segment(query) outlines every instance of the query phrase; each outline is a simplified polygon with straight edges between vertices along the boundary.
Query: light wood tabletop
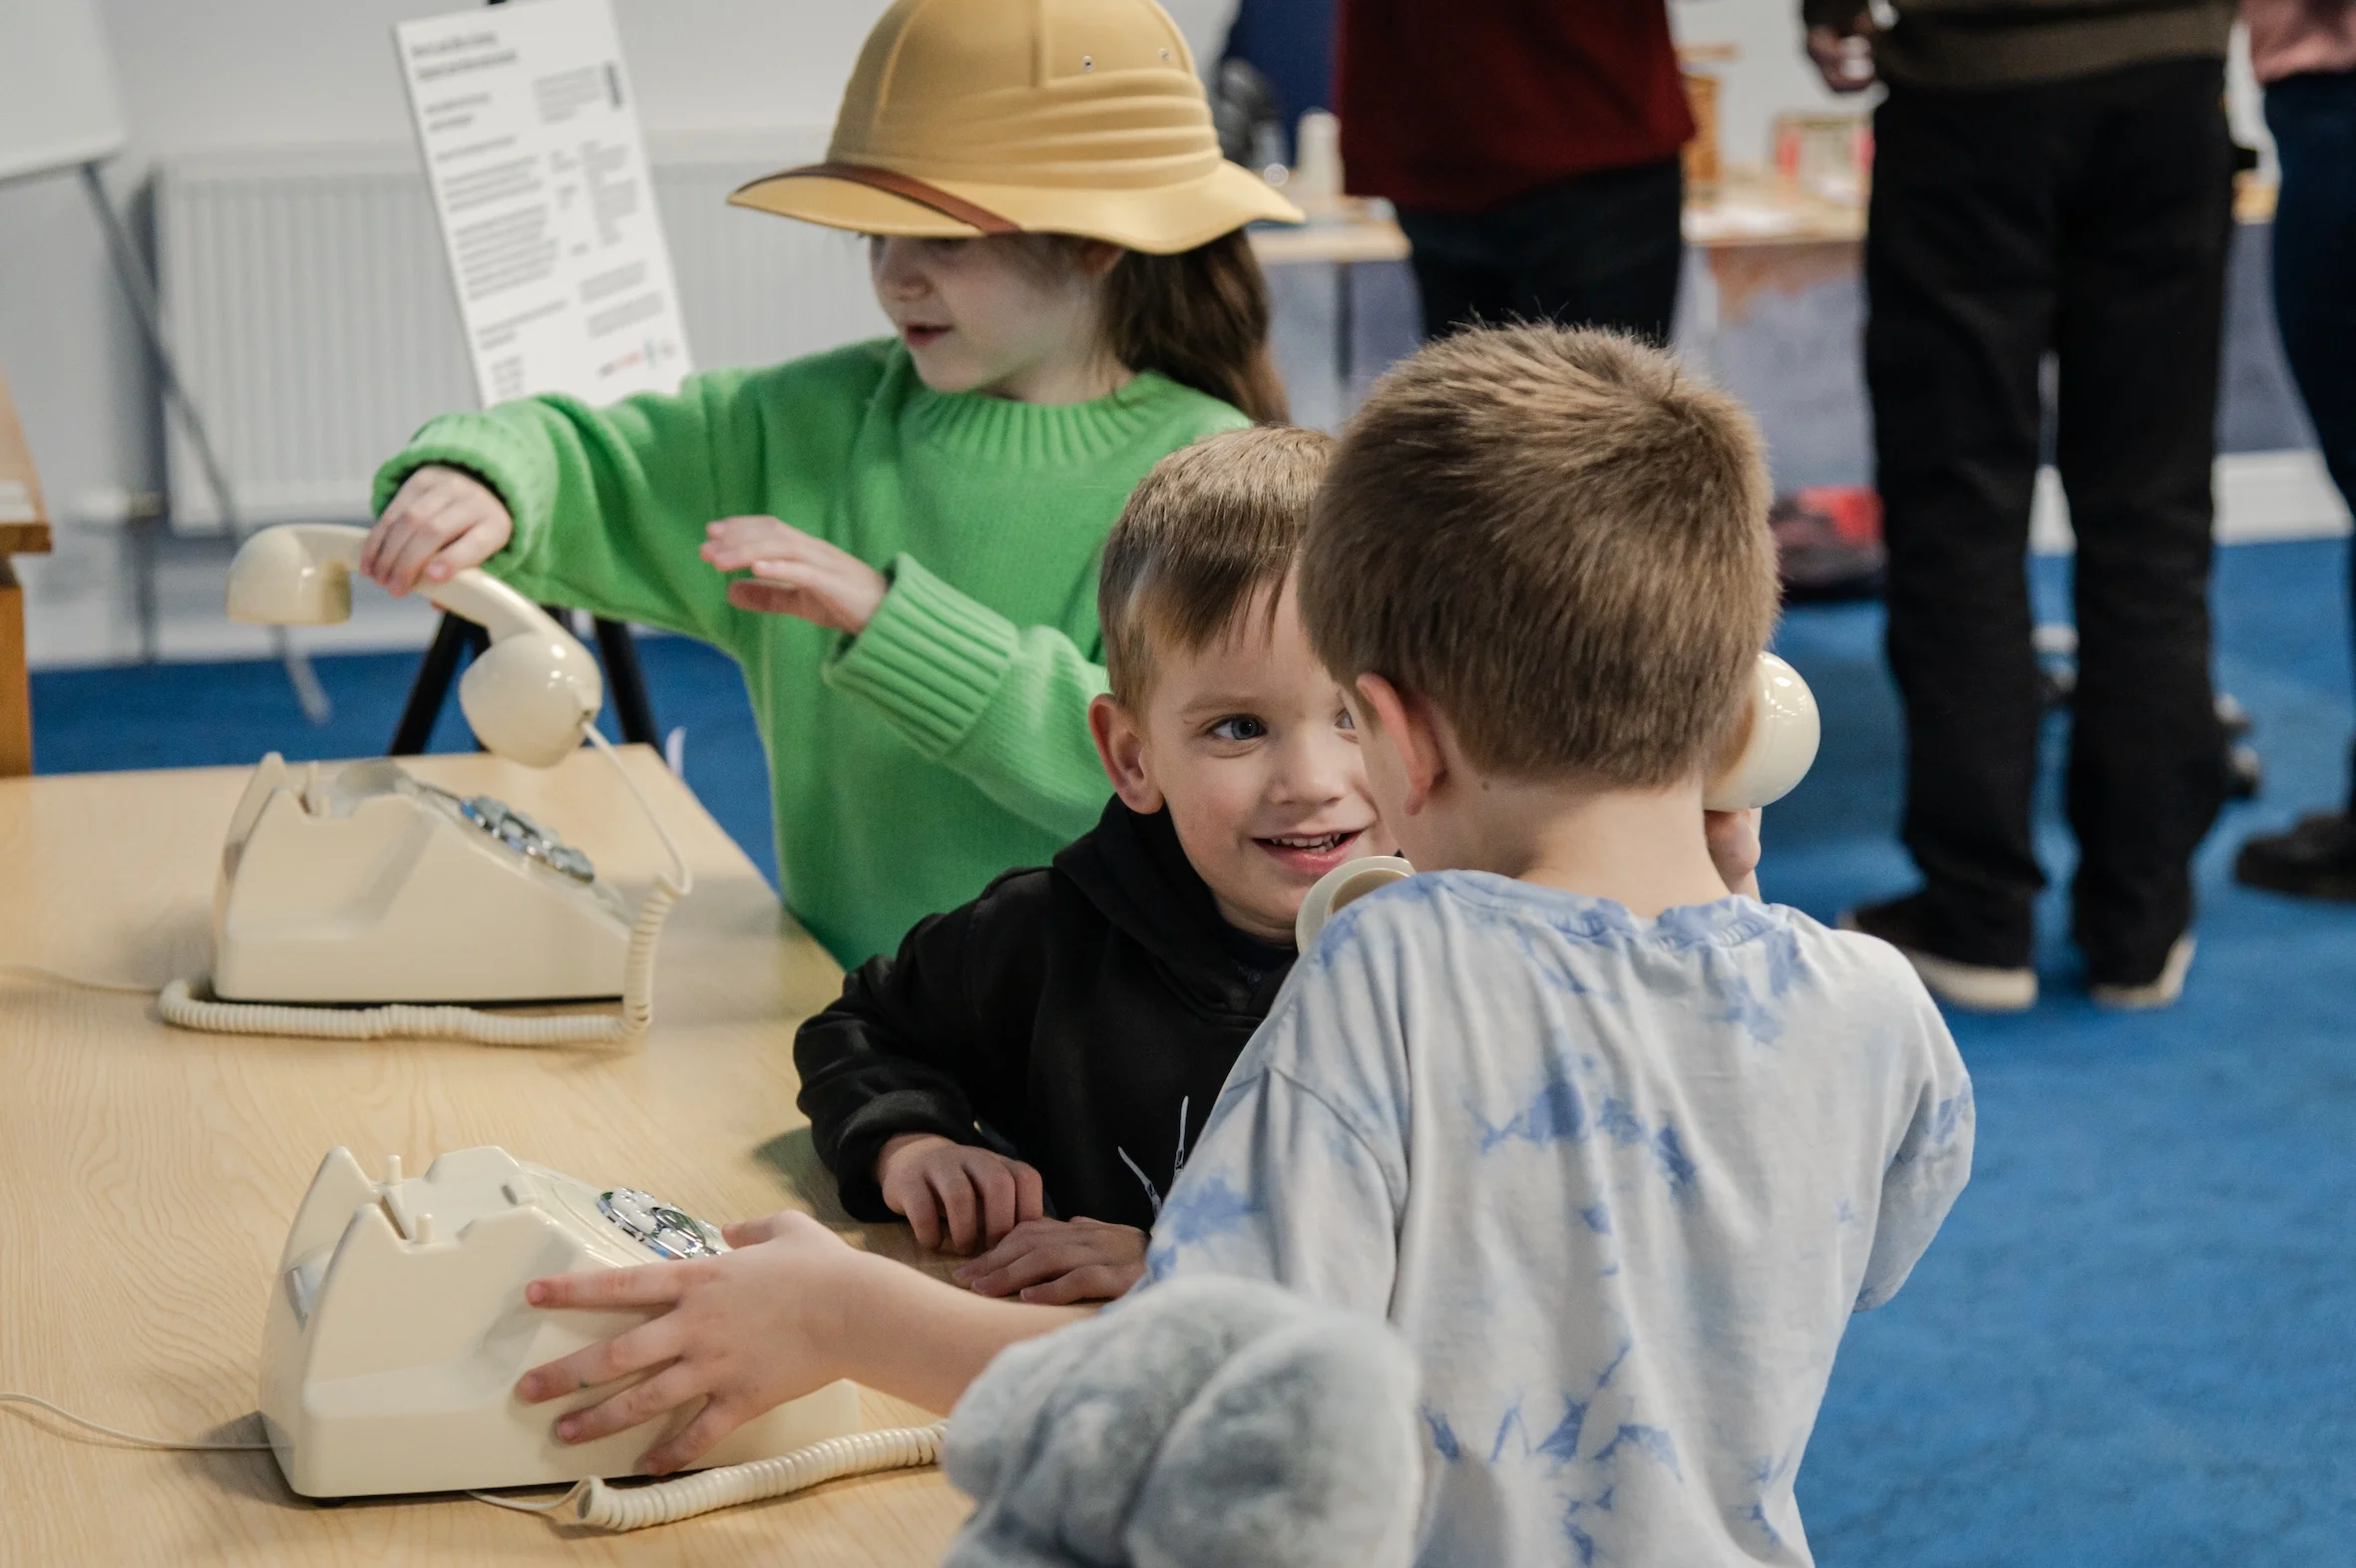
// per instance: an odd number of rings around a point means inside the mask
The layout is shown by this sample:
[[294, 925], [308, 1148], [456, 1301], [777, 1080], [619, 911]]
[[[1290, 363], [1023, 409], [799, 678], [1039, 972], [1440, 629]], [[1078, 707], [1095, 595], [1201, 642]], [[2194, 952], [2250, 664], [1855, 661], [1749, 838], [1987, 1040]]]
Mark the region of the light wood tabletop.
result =
[[[0, 1389], [37, 1393], [91, 1418], [156, 1437], [253, 1439], [262, 1313], [288, 1223], [321, 1156], [340, 1142], [372, 1171], [396, 1153], [414, 1173], [440, 1152], [487, 1143], [584, 1178], [644, 1188], [711, 1220], [803, 1207], [852, 1235], [794, 1106], [793, 1026], [837, 993], [840, 972], [787, 918], [753, 867], [650, 751], [629, 747], [626, 761], [692, 863], [697, 884], [662, 936], [652, 1031], [635, 1049], [506, 1049], [450, 1042], [347, 1043], [182, 1033], [156, 1020], [151, 1000], [0, 975]], [[621, 1536], [580, 1531], [458, 1497], [363, 1501], [323, 1509], [288, 1492], [270, 1454], [146, 1452], [85, 1434], [22, 1406], [0, 1405], [0, 1562], [35, 1564], [702, 1564], [893, 1565], [937, 1562], [967, 1506], [934, 1470], [846, 1480], [803, 1494]], [[210, 769], [0, 780], [0, 964], [32, 963], [92, 980], [159, 985], [208, 963], [207, 915], [224, 832], [245, 770]], [[633, 902], [665, 863], [658, 843], [603, 759], [585, 751], [545, 774], [482, 755], [404, 759], [421, 778], [503, 797], [583, 847]], [[868, 1393], [870, 1426], [926, 1421], [924, 1411]], [[865, 1242], [907, 1258], [905, 1228], [877, 1229]]]

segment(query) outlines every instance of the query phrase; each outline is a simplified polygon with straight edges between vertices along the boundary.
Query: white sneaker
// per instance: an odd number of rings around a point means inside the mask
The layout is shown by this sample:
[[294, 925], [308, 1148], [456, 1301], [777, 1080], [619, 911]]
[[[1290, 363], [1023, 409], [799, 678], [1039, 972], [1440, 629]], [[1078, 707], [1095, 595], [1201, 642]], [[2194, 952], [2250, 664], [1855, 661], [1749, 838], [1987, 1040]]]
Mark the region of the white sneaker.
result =
[[1874, 918], [1892, 908], [1891, 904], [1843, 911], [1836, 922], [1841, 929], [1877, 937], [1897, 949], [1935, 997], [1960, 1007], [1980, 1012], [2020, 1012], [2034, 1007], [2038, 996], [2038, 979], [2034, 968], [2005, 968], [1970, 964], [1936, 955], [1896, 940], [1891, 932], [1874, 928], [1885, 923]]
[[2153, 980], [2140, 984], [2089, 983], [2091, 998], [2100, 1005], [2117, 1010], [2143, 1010], [2170, 1005], [2180, 998], [2188, 971], [2196, 950], [2195, 938], [2187, 932], [2172, 944], [2159, 976]]

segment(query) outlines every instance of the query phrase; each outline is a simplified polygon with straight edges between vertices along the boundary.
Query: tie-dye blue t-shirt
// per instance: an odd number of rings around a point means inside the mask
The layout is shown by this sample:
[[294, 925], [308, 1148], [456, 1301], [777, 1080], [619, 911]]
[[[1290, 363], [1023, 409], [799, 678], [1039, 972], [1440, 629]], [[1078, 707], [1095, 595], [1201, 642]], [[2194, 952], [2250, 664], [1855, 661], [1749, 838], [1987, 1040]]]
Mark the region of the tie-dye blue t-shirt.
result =
[[1737, 898], [1639, 920], [1620, 905], [1472, 872], [1421, 875], [1349, 907], [1305, 956], [1243, 1057], [1156, 1222], [1149, 1277], [1218, 1272], [1271, 1280], [1392, 1321], [1419, 1355], [1432, 1475], [1423, 1564], [1808, 1564], [1792, 1483], [1847, 1317], [1896, 1293], [1968, 1178], [1974, 1125], [1970, 1081], [1941, 1017], [1900, 954], [1877, 940], [1828, 930], [1796, 912]]

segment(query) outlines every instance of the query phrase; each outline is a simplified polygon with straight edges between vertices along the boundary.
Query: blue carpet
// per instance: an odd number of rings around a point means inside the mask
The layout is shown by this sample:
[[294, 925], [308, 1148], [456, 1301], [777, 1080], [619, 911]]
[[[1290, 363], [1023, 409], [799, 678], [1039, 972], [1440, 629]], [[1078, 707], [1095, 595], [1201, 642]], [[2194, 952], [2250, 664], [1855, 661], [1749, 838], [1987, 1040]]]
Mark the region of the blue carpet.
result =
[[[2040, 813], [2054, 892], [2041, 911], [2047, 1000], [2023, 1017], [1952, 1019], [1978, 1084], [1979, 1171], [1946, 1230], [1895, 1304], [1853, 1322], [1798, 1486], [1820, 1561], [1828, 1567], [2327, 1568], [2356, 1563], [2356, 1037], [2344, 1022], [2356, 1001], [2356, 908], [2304, 905], [2238, 889], [2227, 872], [2240, 839], [2337, 800], [2351, 722], [2344, 543], [2236, 547], [2219, 553], [2218, 675], [2252, 712], [2269, 779], [2262, 800], [2233, 808], [2199, 859], [2201, 953], [2184, 1002], [2157, 1015], [2107, 1015], [2082, 999], [2061, 891], [2071, 864], [2050, 766]], [[50, 672], [34, 680], [42, 771], [249, 762], [273, 746], [291, 757], [367, 754], [391, 732], [413, 657], [322, 659], [339, 717], [324, 731], [304, 725], [272, 664]], [[1880, 661], [1877, 606], [1804, 607], [1790, 615], [1780, 645], [1814, 684], [1829, 720], [1822, 757], [1805, 785], [1771, 814], [1765, 878], [1772, 895], [1827, 920], [1846, 904], [1905, 890], [1911, 873], [1894, 841], [1899, 755], [1895, 703]], [[687, 780], [754, 859], [772, 871], [766, 778], [739, 680], [722, 656], [676, 638], [643, 644], [658, 720], [687, 728]], [[2067, 563], [2040, 562], [2035, 587], [2051, 614], [2066, 604]], [[437, 743], [464, 743], [454, 711]]]
[[[346, 758], [380, 753], [394, 732], [419, 655], [403, 653], [322, 656], [313, 662], [335, 712], [325, 727], [306, 723], [277, 662], [248, 660], [37, 672], [33, 677], [36, 765], [39, 773], [250, 764], [272, 749], [292, 760]], [[705, 806], [775, 885], [775, 853], [766, 762], [739, 671], [730, 658], [686, 637], [641, 636], [636, 640], [657, 724], [665, 732], [684, 727], [684, 776]], [[430, 749], [443, 752], [473, 747], [454, 693], [442, 712]], [[598, 721], [607, 736], [618, 739], [609, 705]]]

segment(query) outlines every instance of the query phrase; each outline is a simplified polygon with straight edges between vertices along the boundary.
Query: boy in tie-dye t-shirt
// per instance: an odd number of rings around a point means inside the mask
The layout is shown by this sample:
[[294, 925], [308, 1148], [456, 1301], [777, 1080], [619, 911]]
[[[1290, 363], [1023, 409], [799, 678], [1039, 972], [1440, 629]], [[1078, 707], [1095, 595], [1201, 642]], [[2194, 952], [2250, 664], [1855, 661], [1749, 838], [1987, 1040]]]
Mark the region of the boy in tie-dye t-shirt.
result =
[[[1793, 1482], [1847, 1317], [1898, 1290], [1968, 1178], [1974, 1125], [1970, 1083], [1940, 1016], [1898, 951], [1740, 894], [1732, 898], [1704, 826], [1705, 783], [1744, 738], [1753, 670], [1774, 619], [1776, 588], [1759, 437], [1740, 409], [1655, 351], [1618, 337], [1538, 326], [1461, 333], [1427, 346], [1377, 384], [1332, 464], [1301, 550], [1298, 601], [1313, 646], [1348, 695], [1370, 794], [1418, 875], [1347, 908], [1297, 962], [1155, 1217], [1148, 1279], [1219, 1273], [1257, 1277], [1391, 1323], [1417, 1356], [1430, 1487], [1416, 1557], [1426, 1567], [1807, 1565]], [[525, 1399], [564, 1399], [594, 1383], [622, 1390], [560, 1421], [563, 1440], [585, 1442], [696, 1399], [702, 1410], [639, 1460], [653, 1472], [690, 1462], [749, 1415], [841, 1375], [946, 1410], [1005, 1346], [1070, 1324], [1078, 1310], [982, 1299], [841, 1241], [805, 1214], [732, 1227], [725, 1256], [533, 1282], [527, 1299], [541, 1308], [666, 1308], [639, 1328], [525, 1374]], [[1192, 1512], [1315, 1509], [1246, 1445], [1190, 1476]], [[1025, 1498], [1041, 1562], [1066, 1556], [1070, 1525], [1129, 1506], [1102, 1489]], [[1255, 1437], [1312, 1456], [1333, 1446], [1308, 1424]]]
[[1973, 1129], [1970, 1082], [1940, 1015], [1896, 950], [1747, 897], [1728, 898], [1704, 842], [1700, 800], [1710, 768], [1740, 735], [1753, 662], [1772, 625], [1775, 587], [1757, 437], [1747, 417], [1656, 353], [1613, 337], [1526, 327], [1445, 339], [1392, 373], [1359, 417], [1323, 492], [1302, 567], [1304, 619], [1352, 702], [1377, 807], [1423, 874], [1348, 907], [1301, 959], [1160, 1213], [1149, 1257], [1150, 1278], [1216, 1272], [1265, 1278], [1391, 1321], [1419, 1356], [1431, 1482], [1424, 1564], [1808, 1564], [1792, 1483], [1847, 1317], [1896, 1293], [1968, 1178]]

